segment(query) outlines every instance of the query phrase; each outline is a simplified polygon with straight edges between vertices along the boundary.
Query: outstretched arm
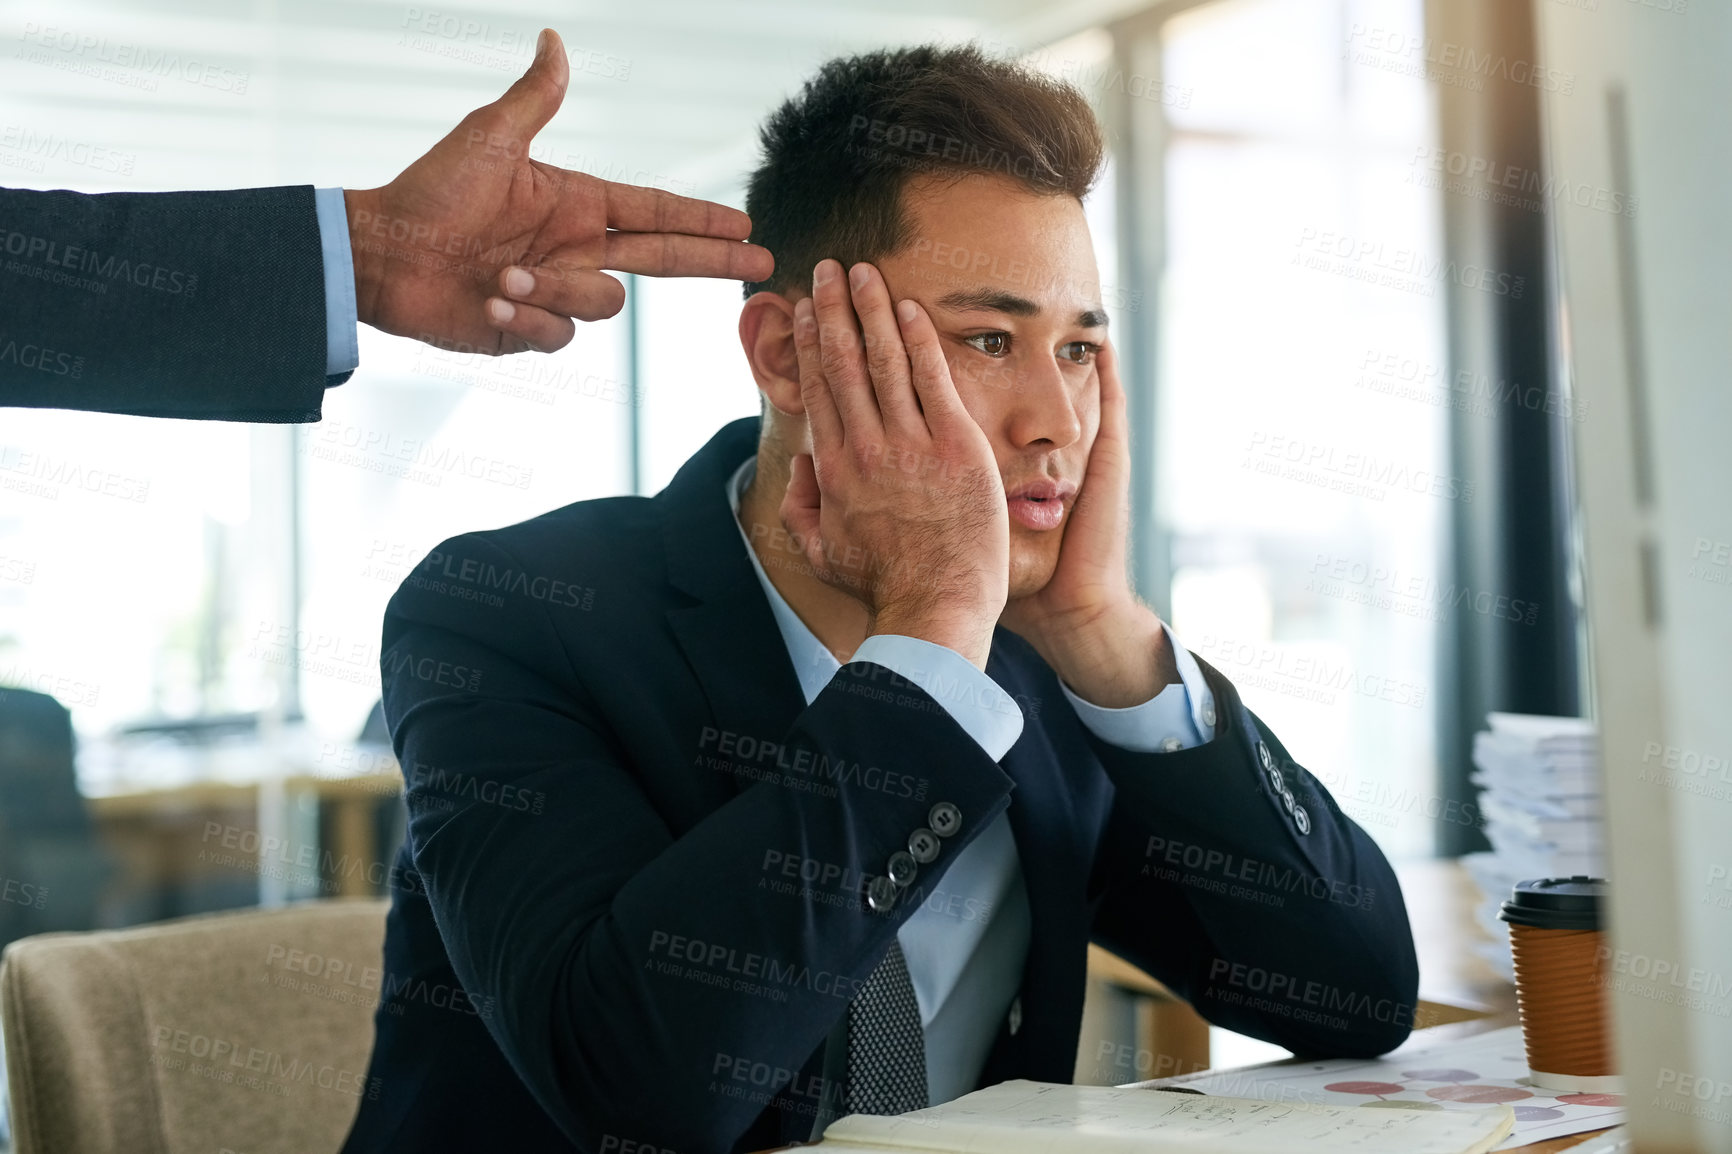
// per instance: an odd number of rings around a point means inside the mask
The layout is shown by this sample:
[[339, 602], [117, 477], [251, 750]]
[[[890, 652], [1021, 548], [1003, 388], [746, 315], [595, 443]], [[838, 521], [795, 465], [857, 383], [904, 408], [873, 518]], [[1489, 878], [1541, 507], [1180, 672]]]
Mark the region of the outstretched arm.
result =
[[[331, 212], [309, 186], [193, 192], [81, 194], [72, 191], [0, 190], [0, 406], [78, 409], [149, 416], [281, 423], [319, 420], [325, 389], [352, 370], [354, 321], [444, 347], [492, 354], [560, 348], [572, 339], [575, 320], [611, 317], [624, 303], [624, 286], [605, 271], [760, 280], [774, 268], [768, 250], [745, 243], [751, 225], [744, 213], [721, 205], [606, 181], [530, 159], [530, 144], [563, 101], [570, 68], [557, 34], [545, 31], [530, 69], [498, 100], [478, 110], [384, 187], [344, 192]], [[327, 283], [346, 291], [353, 276], [354, 308], [327, 309]], [[351, 350], [334, 367], [327, 344]], [[348, 241], [349, 266], [329, 255]]]

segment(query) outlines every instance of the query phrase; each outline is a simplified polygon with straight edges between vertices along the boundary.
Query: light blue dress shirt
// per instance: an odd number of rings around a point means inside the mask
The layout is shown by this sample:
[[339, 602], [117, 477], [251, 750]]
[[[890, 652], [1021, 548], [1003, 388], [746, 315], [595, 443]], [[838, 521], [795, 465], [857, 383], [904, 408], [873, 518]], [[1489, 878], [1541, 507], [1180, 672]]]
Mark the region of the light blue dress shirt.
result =
[[[1019, 988], [1030, 940], [1030, 914], [1017, 850], [1008, 817], [1002, 813], [953, 860], [935, 889], [916, 884], [907, 896], [921, 905], [898, 932], [921, 1014], [926, 1050], [929, 1100], [934, 1106], [971, 1092]], [[873, 662], [927, 689], [994, 762], [1000, 761], [1018, 739], [1024, 723], [1020, 708], [993, 680], [953, 650], [905, 635], [874, 635], [861, 644], [852, 659]], [[1085, 702], [1064, 686], [1064, 694], [1085, 725], [1103, 740], [1135, 752], [1167, 752], [1199, 745], [1213, 736], [1214, 699], [1194, 659], [1167, 630], [1183, 684], [1167, 686], [1149, 702], [1122, 709], [1105, 709]], [[808, 705], [841, 667], [770, 583], [742, 528], [740, 537], [769, 603]], [[755, 473], [755, 459], [748, 459], [727, 483], [727, 494], [737, 522], [740, 496]]]
[[342, 188], [327, 188], [314, 191], [316, 215], [320, 232], [324, 277], [324, 293], [327, 330], [327, 376], [350, 372], [358, 366], [357, 306], [352, 257], [344, 196]]

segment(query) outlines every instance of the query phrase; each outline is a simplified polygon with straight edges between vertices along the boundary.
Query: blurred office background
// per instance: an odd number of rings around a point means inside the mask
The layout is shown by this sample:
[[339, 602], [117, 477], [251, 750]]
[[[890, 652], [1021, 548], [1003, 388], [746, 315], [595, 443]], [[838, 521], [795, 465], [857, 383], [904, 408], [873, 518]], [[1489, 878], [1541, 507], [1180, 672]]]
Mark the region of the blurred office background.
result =
[[[740, 204], [760, 119], [825, 58], [888, 44], [972, 41], [1078, 84], [1110, 132], [1111, 166], [1089, 203], [1114, 338], [1126, 355], [1138, 465], [1134, 569], [1139, 588], [1194, 650], [1221, 669], [1393, 860], [1413, 864], [1484, 848], [1468, 750], [1489, 709], [1573, 715], [1588, 706], [1574, 432], [1594, 415], [1573, 396], [1560, 345], [1553, 234], [1561, 210], [1647, 218], [1628, 188], [1591, 186], [1586, 205], [1544, 160], [1542, 101], [1579, 83], [1565, 60], [1538, 64], [1544, 22], [1626, 19], [1636, 0], [906, 0], [467, 4], [0, 1], [0, 184], [90, 191], [383, 183], [526, 67], [539, 26], [557, 26], [573, 56], [571, 91], [536, 154], [570, 169]], [[737, 283], [636, 280], [622, 317], [588, 326], [558, 355], [497, 361], [437, 351], [361, 329], [361, 369], [328, 397], [322, 424], [272, 428], [13, 410], [0, 411], [0, 683], [50, 694], [70, 711], [83, 811], [58, 835], [92, 854], [42, 853], [53, 880], [1, 863], [51, 896], [0, 922], [8, 936], [317, 896], [384, 893], [382, 869], [401, 830], [394, 764], [374, 713], [381, 613], [395, 587], [439, 540], [596, 496], [656, 492], [722, 422], [758, 411], [736, 336]], [[1686, 19], [1653, 2], [1636, 16], [1683, 44]], [[23, 841], [36, 818], [25, 792], [0, 824]]]

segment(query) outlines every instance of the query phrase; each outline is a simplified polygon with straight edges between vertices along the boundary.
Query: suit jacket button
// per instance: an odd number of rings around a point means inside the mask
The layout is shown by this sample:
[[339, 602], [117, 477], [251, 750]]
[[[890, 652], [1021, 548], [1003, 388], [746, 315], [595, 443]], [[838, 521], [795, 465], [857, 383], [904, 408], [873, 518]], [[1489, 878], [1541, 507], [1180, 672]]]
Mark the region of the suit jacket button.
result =
[[1261, 763], [1265, 771], [1274, 772], [1274, 762], [1270, 751], [1265, 742], [1259, 740], [1256, 748]]
[[899, 888], [905, 887], [913, 881], [917, 873], [917, 863], [913, 856], [905, 851], [897, 851], [890, 856], [887, 863], [887, 874], [891, 882]]
[[938, 802], [931, 808], [928, 820], [928, 826], [941, 837], [948, 837], [959, 831], [962, 820], [960, 810], [954, 804], [947, 802]]
[[875, 876], [869, 884], [867, 894], [868, 905], [874, 913], [887, 913], [895, 904], [900, 891], [888, 877]]
[[1311, 828], [1311, 823], [1308, 813], [1303, 806], [1295, 806], [1293, 814], [1293, 820], [1298, 830], [1301, 835], [1308, 835]]
[[1295, 798], [1291, 791], [1283, 788], [1280, 796], [1284, 807], [1289, 814], [1294, 814], [1296, 809]]
[[1011, 1003], [1008, 1014], [1008, 1032], [1013, 1036], [1019, 1032], [1023, 1017], [1023, 1012], [1019, 995]]
[[911, 834], [908, 841], [908, 851], [918, 864], [927, 864], [935, 860], [939, 853], [941, 843], [937, 835], [931, 829], [919, 828]]

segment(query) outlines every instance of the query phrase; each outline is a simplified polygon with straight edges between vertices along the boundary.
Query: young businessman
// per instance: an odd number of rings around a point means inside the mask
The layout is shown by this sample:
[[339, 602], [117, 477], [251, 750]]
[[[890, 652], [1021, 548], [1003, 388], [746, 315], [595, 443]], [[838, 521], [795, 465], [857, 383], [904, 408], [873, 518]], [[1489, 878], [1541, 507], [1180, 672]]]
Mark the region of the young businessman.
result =
[[749, 287], [739, 335], [764, 399], [763, 418], [725, 426], [659, 496], [582, 502], [516, 526], [447, 541], [403, 585], [386, 613], [385, 709], [408, 782], [409, 833], [396, 870], [376, 1050], [348, 1150], [745, 1151], [811, 1137], [840, 1112], [917, 1109], [1011, 1077], [1068, 1082], [1075, 1062], [1090, 939], [1111, 948], [1171, 985], [1211, 1020], [1310, 1054], [1365, 1055], [1393, 1048], [1410, 1029], [1418, 975], [1406, 913], [1386, 859], [1215, 672], [1180, 647], [1125, 579], [1129, 454], [1123, 405], [1081, 201], [1101, 163], [1100, 129], [1076, 92], [967, 49], [911, 49], [834, 61], [768, 121], [747, 207], [779, 278]]

